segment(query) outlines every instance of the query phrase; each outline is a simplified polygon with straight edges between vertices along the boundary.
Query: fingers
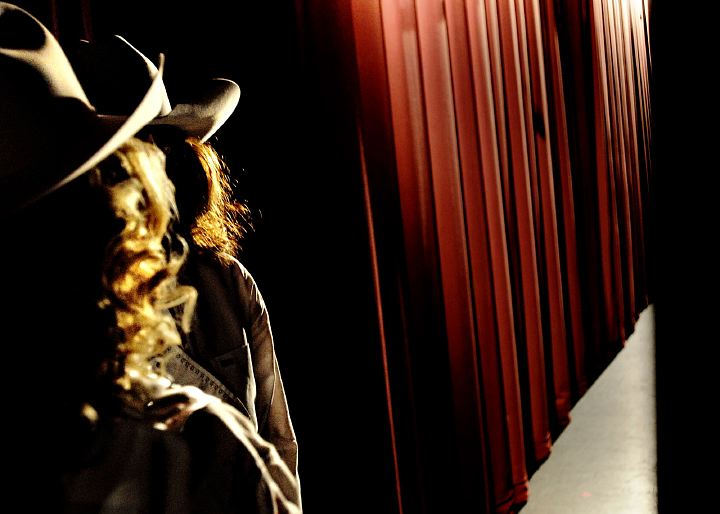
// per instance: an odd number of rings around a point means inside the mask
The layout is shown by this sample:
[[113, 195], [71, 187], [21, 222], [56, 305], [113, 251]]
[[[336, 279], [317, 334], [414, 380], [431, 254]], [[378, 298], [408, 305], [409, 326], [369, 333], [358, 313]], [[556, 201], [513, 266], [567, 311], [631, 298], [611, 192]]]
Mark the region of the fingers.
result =
[[156, 421], [154, 427], [163, 430], [179, 430], [193, 413], [206, 407], [211, 403], [220, 401], [220, 400], [203, 392], [194, 386], [183, 386], [173, 385], [173, 386], [156, 394], [153, 400], [149, 401], [145, 407], [145, 414], [151, 419]]

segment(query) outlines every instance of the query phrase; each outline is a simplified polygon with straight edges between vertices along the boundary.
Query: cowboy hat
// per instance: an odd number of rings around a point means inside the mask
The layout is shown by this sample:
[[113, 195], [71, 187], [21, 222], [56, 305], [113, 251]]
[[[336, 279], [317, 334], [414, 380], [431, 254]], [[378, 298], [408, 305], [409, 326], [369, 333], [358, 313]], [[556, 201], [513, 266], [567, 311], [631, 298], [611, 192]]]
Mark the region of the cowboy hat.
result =
[[[171, 109], [162, 79], [164, 56], [160, 53], [157, 67], [122, 38], [114, 38], [115, 44], [124, 47], [112, 55], [125, 55], [128, 62], [134, 60], [145, 65], [142, 73], [129, 74], [122, 78], [124, 107], [121, 111], [106, 112], [91, 103], [66, 55], [53, 35], [33, 16], [21, 8], [0, 1], [0, 212], [11, 212], [58, 188], [93, 168], [144, 127], [153, 124], [174, 126], [191, 135], [206, 139], [226, 120], [237, 104], [240, 90], [232, 81], [214, 80], [196, 103], [179, 105]], [[113, 61], [105, 54], [105, 62], [111, 66]], [[103, 83], [99, 81], [91, 81], [93, 88]]]
[[[115, 35], [95, 42], [80, 41], [77, 47], [68, 53], [70, 61], [88, 96], [96, 108], [107, 114], [122, 115], [132, 110], [133, 89], [142, 89], [158, 71], [155, 64], [120, 35]], [[231, 80], [220, 78], [215, 78], [201, 84], [191, 92], [192, 103], [179, 103], [172, 107], [164, 87], [162, 106], [159, 115], [149, 122], [149, 126], [168, 126], [177, 128], [186, 135], [198, 137], [204, 143], [222, 126], [236, 108], [240, 95], [239, 86]]]

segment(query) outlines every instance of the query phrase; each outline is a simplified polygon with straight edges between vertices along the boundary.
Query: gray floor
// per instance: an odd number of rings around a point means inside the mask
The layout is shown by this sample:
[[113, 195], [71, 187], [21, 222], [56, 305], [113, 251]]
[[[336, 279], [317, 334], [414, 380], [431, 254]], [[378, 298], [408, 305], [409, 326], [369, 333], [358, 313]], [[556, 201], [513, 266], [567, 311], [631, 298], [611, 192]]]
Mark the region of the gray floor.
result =
[[611, 364], [572, 410], [572, 421], [554, 444], [551, 456], [531, 478], [529, 502], [520, 512], [524, 514], [563, 514], [567, 513], [616, 514], [642, 514], [657, 513], [656, 490], [656, 463], [653, 311], [651, 306], [641, 314], [634, 333]]

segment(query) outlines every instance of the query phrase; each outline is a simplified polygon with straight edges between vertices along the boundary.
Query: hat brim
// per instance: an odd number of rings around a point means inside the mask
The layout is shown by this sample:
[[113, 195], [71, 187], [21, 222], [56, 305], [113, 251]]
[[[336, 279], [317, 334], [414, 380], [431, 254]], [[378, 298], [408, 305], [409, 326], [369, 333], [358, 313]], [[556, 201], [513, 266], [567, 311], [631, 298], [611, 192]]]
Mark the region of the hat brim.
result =
[[222, 126], [234, 111], [239, 103], [240, 93], [240, 87], [233, 81], [228, 79], [216, 78], [204, 84], [203, 89], [193, 93], [193, 103], [179, 103], [166, 115], [155, 118], [148, 124], [154, 126], [171, 126], [179, 129], [188, 135], [196, 137], [205, 142]]
[[130, 116], [97, 116], [98, 125], [97, 129], [107, 137], [104, 144], [71, 173], [32, 200], [33, 201], [57, 189], [95, 167], [148, 124], [157, 117], [162, 108], [165, 91], [162, 79], [164, 67], [164, 55], [160, 53], [159, 58], [158, 69], [146, 93], [134, 111]]
[[[129, 109], [125, 102], [126, 96], [133, 87], [137, 87], [154, 74], [157, 69], [153, 62], [123, 37], [118, 34], [109, 38], [94, 42], [80, 41], [71, 54], [71, 60], [91, 102], [102, 112], [111, 113], [114, 117], [127, 115]], [[163, 84], [163, 104], [161, 109], [153, 120], [147, 124], [154, 126], [170, 126], [178, 129], [187, 136], [194, 136], [205, 142], [222, 126], [234, 111], [238, 104], [240, 95], [240, 88], [233, 80], [216, 78], [197, 85], [185, 94], [187, 101], [172, 107]]]

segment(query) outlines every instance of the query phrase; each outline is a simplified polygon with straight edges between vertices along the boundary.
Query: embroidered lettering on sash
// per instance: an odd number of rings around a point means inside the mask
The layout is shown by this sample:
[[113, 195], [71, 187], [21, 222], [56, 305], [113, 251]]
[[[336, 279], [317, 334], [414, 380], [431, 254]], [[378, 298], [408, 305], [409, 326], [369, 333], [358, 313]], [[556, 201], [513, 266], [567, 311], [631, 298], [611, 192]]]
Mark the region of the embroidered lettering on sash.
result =
[[166, 371], [172, 378], [175, 383], [182, 385], [190, 385], [195, 386], [207, 393], [215, 396], [230, 404], [241, 407], [245, 414], [249, 416], [247, 409], [239, 399], [208, 371], [187, 355], [181, 347], [177, 346], [169, 346], [156, 356], [152, 358], [153, 365], [157, 366], [160, 362], [164, 361]]

